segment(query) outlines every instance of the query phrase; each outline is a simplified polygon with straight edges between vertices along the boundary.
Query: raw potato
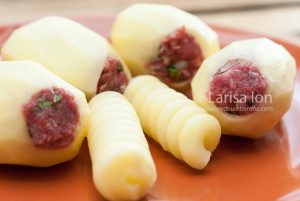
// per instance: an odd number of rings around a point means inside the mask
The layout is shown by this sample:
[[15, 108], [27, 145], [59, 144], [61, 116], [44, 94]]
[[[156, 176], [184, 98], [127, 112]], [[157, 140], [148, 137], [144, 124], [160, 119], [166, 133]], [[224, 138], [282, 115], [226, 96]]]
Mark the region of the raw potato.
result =
[[[120, 13], [117, 17], [113, 26], [111, 34], [112, 44], [129, 67], [133, 75], [148, 74], [147, 70], [145, 67], [149, 62], [154, 60], [157, 56], [160, 43], [167, 36], [176, 30], [183, 26], [185, 27], [187, 32], [193, 36], [200, 47], [205, 58], [213, 54], [219, 50], [219, 43], [217, 34], [204, 23], [199, 18], [174, 7], [167, 5], [143, 4], [137, 4], [131, 6]], [[187, 83], [178, 83], [173, 86], [179, 88], [184, 87]]]
[[148, 135], [156, 140], [166, 151], [170, 152], [176, 157], [186, 162], [187, 164], [196, 169], [203, 169], [207, 164], [210, 159], [211, 154], [215, 149], [219, 142], [221, 133], [221, 129], [218, 121], [212, 116], [206, 113], [206, 111], [198, 106], [182, 94], [171, 89], [154, 77], [149, 75], [143, 75], [132, 79], [127, 88], [124, 94], [133, 105], [137, 112], [144, 130]]
[[88, 135], [88, 141], [90, 153], [92, 161], [93, 173], [93, 178], [95, 185], [98, 190], [106, 199], [113, 200], [136, 200], [142, 198], [154, 184], [156, 180], [156, 171], [154, 163], [150, 153], [149, 148], [138, 118], [131, 104], [127, 101], [125, 97], [116, 92], [104, 92], [95, 96], [89, 103], [91, 110], [91, 118]]
[[89, 100], [96, 93], [97, 83], [105, 64], [106, 58], [111, 57], [119, 60], [122, 64], [125, 73], [130, 79], [130, 73], [121, 59], [112, 48], [106, 39], [85, 27], [71, 20], [61, 17], [47, 17], [26, 25], [14, 31], [7, 41], [4, 45], [1, 52], [3, 60], [31, 60], [39, 63], [43, 65], [48, 69], [63, 79], [84, 92]]
[[[289, 109], [291, 102], [293, 93], [296, 69], [294, 58], [281, 46], [266, 38], [260, 38], [234, 42], [226, 47], [216, 54], [205, 60], [192, 81], [192, 91], [194, 101], [207, 110], [212, 115], [218, 119], [222, 128], [222, 133], [227, 134], [247, 137], [252, 138], [258, 138], [263, 136], [276, 125], [284, 113]], [[265, 95], [271, 95], [273, 101], [266, 101], [266, 103], [261, 103], [260, 106], [267, 109], [270, 108], [270, 111], [256, 111], [246, 115], [237, 116], [219, 110], [213, 102], [209, 102], [208, 96], [206, 95], [209, 90], [210, 81], [219, 68], [225, 64], [228, 60], [239, 59], [239, 58], [251, 61], [256, 64], [262, 75], [267, 80], [267, 86]]]
[[[1, 93], [0, 102], [0, 109], [1, 113], [0, 118], [0, 164], [11, 164], [46, 167], [54, 165], [66, 161], [70, 160], [77, 155], [85, 135], [86, 128], [89, 115], [89, 109], [84, 94], [77, 89], [56, 76], [39, 64], [29, 61], [0, 61], [0, 89]], [[64, 148], [46, 149], [48, 148], [39, 148], [34, 145], [27, 128], [25, 119], [23, 113], [23, 107], [31, 99], [32, 95], [43, 89], [51, 88], [53, 87], [62, 88], [74, 96], [74, 98], [77, 103], [80, 117], [76, 131], [74, 140], [71, 144]]]

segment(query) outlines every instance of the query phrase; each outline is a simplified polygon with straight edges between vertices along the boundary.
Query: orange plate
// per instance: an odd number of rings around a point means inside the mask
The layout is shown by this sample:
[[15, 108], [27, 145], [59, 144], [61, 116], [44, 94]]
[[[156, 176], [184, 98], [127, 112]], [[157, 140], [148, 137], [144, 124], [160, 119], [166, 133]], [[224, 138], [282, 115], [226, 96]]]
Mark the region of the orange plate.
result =
[[[177, 200], [188, 201], [193, 200], [197, 201], [202, 200], [209, 201], [213, 200], [230, 201], [259, 201], [278, 200], [282, 201], [295, 200], [300, 200], [300, 126], [299, 122], [300, 116], [300, 77], [298, 72], [295, 94], [292, 107], [277, 126], [262, 139], [254, 140], [244, 139], [236, 137], [222, 136], [221, 142], [207, 167], [204, 171], [197, 171], [192, 169], [162, 150], [158, 144], [149, 139], [150, 148], [156, 164], [158, 173], [158, 179], [156, 184], [143, 200], [164, 200], [173, 201]], [[6, 201], [12, 200], [21, 201], [99, 201], [104, 199], [97, 192], [93, 185], [90, 159], [86, 142], [85, 141], [79, 155], [72, 161], [49, 168], [39, 168], [5, 165], [0, 165], [0, 201]], [[113, 21], [112, 17], [78, 18], [78, 21], [99, 33], [108, 36]], [[211, 26], [218, 32], [223, 46], [233, 41], [247, 38], [258, 37], [258, 35], [217, 26]], [[16, 24], [0, 27], [0, 47], [13, 29], [20, 25]], [[282, 41], [274, 40], [289, 49], [300, 65], [300, 48]]]

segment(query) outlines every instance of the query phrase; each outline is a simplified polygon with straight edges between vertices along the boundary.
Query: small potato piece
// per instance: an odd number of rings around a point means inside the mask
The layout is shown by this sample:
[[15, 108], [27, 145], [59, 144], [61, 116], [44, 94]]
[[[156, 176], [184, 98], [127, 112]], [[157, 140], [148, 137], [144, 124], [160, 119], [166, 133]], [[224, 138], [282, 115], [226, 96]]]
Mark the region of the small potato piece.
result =
[[97, 93], [104, 91], [111, 90], [120, 92], [124, 92], [126, 85], [131, 77], [130, 73], [125, 64], [113, 49], [108, 41], [103, 37], [92, 31], [80, 24], [67, 18], [50, 16], [43, 18], [23, 26], [14, 31], [2, 48], [1, 53], [3, 60], [31, 60], [40, 63], [55, 74], [84, 92], [89, 99]]
[[89, 117], [89, 108], [84, 93], [64, 81], [49, 71], [39, 64], [29, 61], [0, 61], [0, 89], [1, 93], [0, 100], [0, 163], [43, 167], [47, 167], [70, 160], [77, 155], [85, 135], [86, 128]]
[[[156, 140], [165, 150], [170, 152], [177, 158], [182, 160], [195, 169], [203, 169], [207, 164], [211, 156], [211, 154], [219, 143], [221, 132], [220, 126], [217, 120], [212, 116], [206, 113], [206, 111], [198, 106], [192, 101], [180, 93], [170, 88], [166, 85], [162, 83], [155, 77], [148, 75], [144, 75], [133, 78], [126, 89], [124, 94], [131, 102], [137, 111], [144, 129], [148, 135]], [[138, 96], [139, 94], [143, 94], [143, 102], [141, 103], [134, 101], [134, 97]], [[147, 85], [148, 92], [143, 91], [143, 85]]]
[[111, 37], [113, 46], [118, 52], [130, 69], [133, 75], [150, 74], [156, 76], [161, 80], [177, 90], [182, 90], [188, 87], [193, 76], [196, 71], [200, 66], [202, 61], [219, 50], [219, 43], [217, 34], [196, 16], [169, 5], [149, 4], [140, 3], [130, 6], [124, 10], [117, 16], [112, 28]]
[[295, 59], [291, 55], [285, 48], [266, 38], [258, 38], [233, 42], [214, 55], [205, 60], [196, 74], [192, 81], [192, 95], [195, 102], [200, 106], [205, 108], [207, 112], [216, 117], [219, 121], [221, 125], [223, 134], [246, 137], [254, 139], [262, 137], [277, 124], [281, 118], [290, 107], [294, 88], [296, 69]]
[[154, 163], [150, 153], [148, 145], [137, 116], [134, 109], [124, 96], [116, 92], [108, 91], [96, 95], [89, 103], [91, 111], [91, 120], [89, 125], [88, 140], [89, 149], [92, 161], [93, 175], [94, 183], [97, 189], [106, 199], [113, 200], [136, 200], [143, 197], [153, 185], [156, 180], [156, 171]]

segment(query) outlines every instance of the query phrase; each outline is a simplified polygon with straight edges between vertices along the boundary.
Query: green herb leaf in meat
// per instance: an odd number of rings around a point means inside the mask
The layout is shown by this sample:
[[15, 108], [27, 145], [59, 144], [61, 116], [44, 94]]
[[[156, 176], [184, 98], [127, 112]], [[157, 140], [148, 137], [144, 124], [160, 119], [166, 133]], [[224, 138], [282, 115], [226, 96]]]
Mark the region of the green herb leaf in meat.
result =
[[51, 107], [53, 103], [50, 101], [39, 101], [38, 103], [38, 107], [43, 110], [44, 109], [50, 108]]
[[180, 71], [173, 65], [169, 65], [167, 68], [169, 77], [175, 78], [179, 78], [180, 76]]
[[55, 92], [54, 96], [53, 100], [54, 98], [54, 103], [59, 102], [62, 98], [62, 96], [60, 94], [56, 93]]

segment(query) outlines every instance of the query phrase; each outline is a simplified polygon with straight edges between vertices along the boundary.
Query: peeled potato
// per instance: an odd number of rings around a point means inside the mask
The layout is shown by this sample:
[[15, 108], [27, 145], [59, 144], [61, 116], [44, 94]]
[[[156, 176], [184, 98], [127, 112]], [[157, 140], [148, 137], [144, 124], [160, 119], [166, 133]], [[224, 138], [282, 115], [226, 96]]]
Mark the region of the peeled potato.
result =
[[212, 153], [215, 149], [219, 142], [221, 133], [221, 128], [216, 118], [206, 113], [206, 111], [198, 106], [182, 94], [171, 89], [154, 77], [149, 75], [144, 75], [133, 78], [126, 89], [124, 94], [133, 105], [136, 110], [146, 134], [155, 139], [166, 151], [170, 152], [179, 159], [182, 160], [195, 169], [203, 169], [209, 161]]
[[[264, 38], [259, 38], [234, 42], [204, 61], [202, 65], [192, 81], [192, 92], [194, 101], [200, 106], [204, 107], [208, 112], [219, 120], [222, 128], [222, 133], [226, 134], [246, 137], [251, 138], [258, 138], [263, 136], [276, 125], [284, 113], [289, 109], [291, 103], [293, 92], [296, 72], [295, 59], [283, 47], [268, 39]], [[242, 104], [243, 96], [247, 93], [253, 93], [253, 99], [257, 104], [249, 99], [248, 107], [242, 107], [243, 111], [233, 111], [219, 109], [216, 104], [217, 101], [211, 101], [210, 94], [211, 88], [219, 84], [230, 82], [232, 89], [228, 89], [228, 86], [223, 85], [220, 90], [227, 91], [233, 94], [240, 95], [242, 99], [237, 99], [238, 103], [234, 99], [228, 104]], [[214, 77], [232, 75], [232, 79], [227, 77], [214, 83]], [[263, 97], [262, 101], [255, 100], [258, 95]], [[248, 70], [244, 72], [238, 69], [243, 67]], [[227, 69], [222, 72], [222, 67], [227, 65]], [[234, 74], [233, 67], [238, 73]], [[263, 93], [259, 94], [257, 88]], [[221, 94], [219, 101], [221, 104]], [[230, 63], [237, 63], [232, 65]]]
[[[46, 167], [70, 160], [77, 155], [85, 135], [86, 128], [89, 115], [89, 108], [84, 93], [64, 81], [56, 76], [39, 64], [29, 61], [0, 61], [0, 89], [1, 93], [0, 102], [0, 109], [1, 113], [0, 118], [0, 164], [10, 164], [34, 166]], [[48, 100], [41, 100], [47, 96], [41, 98], [36, 106], [28, 110], [27, 106], [34, 105], [33, 99], [37, 98], [37, 95], [43, 92], [55, 91], [54, 101]], [[63, 111], [75, 111], [76, 116], [76, 123], [72, 124], [67, 124], [68, 118], [72, 120], [72, 113], [63, 115]], [[66, 125], [73, 131], [70, 135], [64, 135], [67, 131], [64, 129]], [[56, 108], [57, 113], [51, 111], [51, 107]], [[47, 116], [47, 113], [54, 114], [54, 117]], [[57, 136], [50, 136], [50, 132]], [[57, 90], [66, 94], [62, 93], [58, 94]], [[31, 119], [26, 118], [28, 114]], [[64, 125], [59, 123], [64, 121]], [[70, 107], [76, 109], [70, 110]]]
[[[3, 60], [31, 60], [39, 63], [63, 79], [84, 92], [89, 99], [99, 91], [98, 87], [101, 76], [104, 72], [108, 78], [102, 80], [110, 83], [110, 85], [122, 85], [108, 88], [107, 90], [117, 90], [121, 92], [125, 89], [125, 86], [130, 78], [130, 73], [122, 60], [113, 49], [106, 39], [85, 27], [71, 20], [61, 17], [46, 17], [23, 26], [15, 30], [4, 45], [1, 52]], [[108, 69], [111, 65], [111, 59], [115, 62], [119, 62], [117, 71], [113, 69]], [[123, 83], [118, 83], [121, 79]]]
[[156, 171], [154, 163], [150, 153], [148, 145], [137, 116], [132, 105], [128, 102], [124, 96], [116, 92], [103, 92], [93, 98], [89, 103], [91, 110], [91, 120], [89, 125], [88, 140], [89, 148], [92, 161], [93, 175], [94, 183], [97, 189], [106, 199], [113, 200], [136, 200], [142, 198], [149, 190], [153, 185], [156, 180]]
[[[161, 43], [163, 43], [164, 39], [170, 36], [182, 28], [193, 38], [200, 49], [201, 57], [205, 58], [208, 57], [219, 50], [219, 43], [217, 34], [204, 23], [199, 18], [174, 7], [166, 5], [150, 4], [135, 4], [122, 11], [117, 17], [113, 25], [111, 34], [112, 44], [124, 60], [129, 67], [133, 75], [147, 74], [151, 73], [147, 67], [150, 62], [157, 59]], [[173, 87], [180, 89], [185, 88], [189, 84], [190, 78], [183, 81], [173, 82], [166, 81], [162, 76], [160, 79]], [[193, 51], [190, 46], [186, 47], [186, 51]], [[187, 61], [183, 60], [177, 64], [182, 64]], [[178, 43], [184, 44], [184, 40]], [[201, 65], [199, 64], [196, 68], [197, 68]]]

